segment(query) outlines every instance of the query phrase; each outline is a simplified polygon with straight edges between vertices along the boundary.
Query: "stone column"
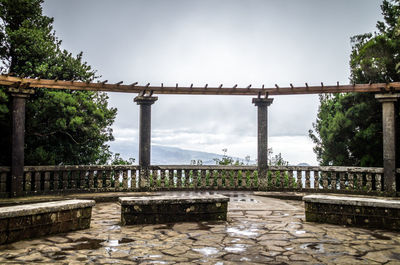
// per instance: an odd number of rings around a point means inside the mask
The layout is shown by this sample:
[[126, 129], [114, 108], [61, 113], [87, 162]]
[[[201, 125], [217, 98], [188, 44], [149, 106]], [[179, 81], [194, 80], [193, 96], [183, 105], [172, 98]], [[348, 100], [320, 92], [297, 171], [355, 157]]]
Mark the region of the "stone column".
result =
[[151, 106], [154, 102], [158, 100], [158, 97], [146, 96], [138, 96], [133, 99], [140, 107], [139, 135], [139, 166], [146, 167], [150, 166], [151, 140]]
[[399, 94], [386, 93], [388, 94], [376, 94], [375, 97], [378, 101], [382, 103], [382, 117], [383, 139], [383, 152], [384, 174], [384, 188], [386, 192], [391, 193], [396, 193], [396, 131], [395, 133], [396, 122], [395, 103], [400, 96]]
[[262, 98], [253, 98], [252, 101], [257, 107], [258, 114], [258, 150], [257, 154], [258, 168], [258, 175], [260, 180], [260, 184], [262, 188], [267, 188], [267, 180], [268, 158], [268, 107], [273, 103], [273, 98]]
[[23, 189], [24, 163], [24, 152], [25, 120], [25, 108], [26, 100], [29, 95], [34, 93], [34, 91], [29, 89], [22, 89], [10, 87], [9, 89], [12, 99], [12, 126], [11, 149], [11, 175], [9, 180], [11, 191], [10, 196], [14, 197], [22, 195]]

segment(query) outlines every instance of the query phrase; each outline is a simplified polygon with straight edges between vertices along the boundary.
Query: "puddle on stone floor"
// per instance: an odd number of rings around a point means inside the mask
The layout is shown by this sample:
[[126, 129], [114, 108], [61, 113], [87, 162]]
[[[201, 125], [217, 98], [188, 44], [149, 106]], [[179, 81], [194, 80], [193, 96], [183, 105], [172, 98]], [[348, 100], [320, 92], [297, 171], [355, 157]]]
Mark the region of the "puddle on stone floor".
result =
[[89, 249], [91, 250], [98, 249], [103, 246], [102, 245], [103, 240], [98, 239], [86, 238], [81, 238], [74, 241], [75, 244], [68, 247], [61, 249], [64, 250], [84, 250]]
[[120, 245], [121, 244], [129, 243], [135, 241], [135, 240], [127, 238], [123, 238], [119, 240], [106, 240], [106, 241], [98, 239], [89, 238], [83, 237], [85, 238], [80, 238], [74, 241], [73, 240], [74, 244], [70, 246], [64, 248], [61, 250], [93, 250], [98, 249], [104, 246], [109, 247], [116, 247]]
[[192, 250], [200, 253], [206, 256], [208, 256], [216, 254], [220, 251], [219, 250], [215, 248], [211, 247], [206, 247], [202, 248], [197, 248]]
[[69, 253], [67, 253], [63, 251], [59, 251], [55, 252], [55, 253], [51, 255], [51, 258], [57, 261], [66, 259], [68, 254]]
[[235, 234], [238, 235], [251, 237], [259, 235], [257, 234], [259, 233], [255, 232], [259, 230], [254, 228], [248, 229], [243, 229], [232, 227], [231, 228], [227, 228], [227, 233]]
[[390, 238], [390, 237], [379, 234], [380, 233], [371, 232], [370, 234], [377, 239], [382, 240], [390, 240], [393, 238]]
[[198, 225], [198, 229], [201, 230], [209, 230], [213, 227], [211, 227], [206, 224], [202, 222], [198, 222], [197, 225]]
[[237, 244], [227, 247], [224, 248], [225, 251], [233, 253], [237, 253], [242, 252], [246, 250], [246, 246], [248, 245], [240, 244]]
[[317, 252], [323, 253], [324, 251], [323, 244], [319, 243], [305, 243], [307, 244], [303, 244], [299, 247], [302, 249], [309, 249], [313, 250]]

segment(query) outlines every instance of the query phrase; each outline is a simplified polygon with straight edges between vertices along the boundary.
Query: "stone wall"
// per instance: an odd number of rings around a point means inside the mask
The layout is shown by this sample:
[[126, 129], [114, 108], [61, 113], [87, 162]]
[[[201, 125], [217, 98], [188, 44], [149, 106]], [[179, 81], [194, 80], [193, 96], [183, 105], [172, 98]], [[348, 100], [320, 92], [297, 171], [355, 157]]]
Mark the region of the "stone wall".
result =
[[202, 221], [210, 221], [227, 220], [227, 209], [229, 198], [221, 195], [207, 195], [205, 196], [192, 196], [188, 197], [184, 196], [180, 197], [170, 196], [158, 196], [147, 198], [147, 200], [143, 200], [137, 197], [120, 198], [121, 208], [121, 221], [122, 225], [142, 224], [153, 224], [179, 222]]
[[346, 197], [319, 195], [304, 196], [306, 221], [311, 222], [316, 222], [352, 226], [371, 228], [378, 228], [392, 230], [400, 230], [400, 200], [395, 200], [359, 197]]
[[29, 204], [25, 205], [5, 207], [0, 208], [0, 244], [8, 243], [16, 241], [48, 235], [89, 228], [90, 224], [92, 207], [94, 205], [94, 201], [86, 200], [70, 200], [68, 201], [62, 201], [46, 203]]

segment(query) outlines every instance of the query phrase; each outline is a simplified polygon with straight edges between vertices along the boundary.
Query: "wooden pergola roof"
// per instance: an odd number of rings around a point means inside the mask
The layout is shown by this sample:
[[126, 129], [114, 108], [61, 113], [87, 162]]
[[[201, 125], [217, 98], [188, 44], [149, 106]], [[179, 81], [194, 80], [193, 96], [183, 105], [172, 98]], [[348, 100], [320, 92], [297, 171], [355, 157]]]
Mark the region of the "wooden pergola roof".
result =
[[283, 95], [310, 94], [333, 93], [358, 92], [400, 92], [400, 82], [384, 83], [356, 84], [340, 85], [338, 81], [336, 85], [327, 85], [309, 86], [306, 82], [304, 86], [293, 86], [291, 83], [290, 86], [282, 87], [276, 85], [272, 88], [260, 87], [252, 87], [252, 85], [245, 87], [239, 87], [236, 85], [232, 87], [224, 87], [222, 84], [217, 87], [210, 87], [206, 84], [205, 86], [179, 86], [177, 83], [175, 86], [153, 85], [149, 83], [145, 85], [141, 85], [136, 82], [125, 86], [122, 81], [115, 84], [108, 84], [107, 81], [92, 83], [76, 81], [68, 81], [41, 79], [23, 78], [6, 75], [0, 75], [0, 85], [8, 86], [17, 89], [23, 89], [46, 88], [54, 89], [77, 90], [115, 92], [133, 93], [178, 94], [213, 95]]

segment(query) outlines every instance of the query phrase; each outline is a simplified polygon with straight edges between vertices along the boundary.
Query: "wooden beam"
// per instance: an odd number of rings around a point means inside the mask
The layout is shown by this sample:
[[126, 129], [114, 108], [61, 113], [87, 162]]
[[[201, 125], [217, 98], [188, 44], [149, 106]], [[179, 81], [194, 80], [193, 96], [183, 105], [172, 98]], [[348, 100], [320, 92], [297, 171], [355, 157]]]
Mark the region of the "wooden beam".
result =
[[0, 85], [8, 86], [12, 86], [18, 83], [27, 89], [38, 88], [96, 91], [132, 93], [138, 93], [144, 90], [152, 91], [156, 94], [183, 94], [206, 95], [258, 95], [258, 93], [273, 95], [285, 95], [308, 94], [357, 92], [396, 92], [400, 91], [400, 82], [386, 83], [357, 84], [341, 85], [337, 84], [333, 85], [326, 85], [312, 86], [308, 85], [301, 87], [288, 86], [288, 87], [259, 88], [250, 86], [244, 87], [223, 87], [195, 86], [182, 87], [172, 86], [153, 86], [149, 83], [145, 85], [139, 85], [135, 83], [129, 85], [100, 83], [89, 83], [77, 81], [72, 82], [68, 81], [24, 78], [2, 75], [0, 75]]

